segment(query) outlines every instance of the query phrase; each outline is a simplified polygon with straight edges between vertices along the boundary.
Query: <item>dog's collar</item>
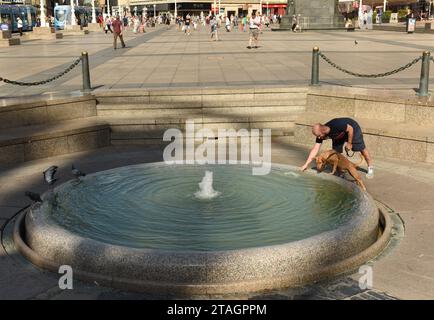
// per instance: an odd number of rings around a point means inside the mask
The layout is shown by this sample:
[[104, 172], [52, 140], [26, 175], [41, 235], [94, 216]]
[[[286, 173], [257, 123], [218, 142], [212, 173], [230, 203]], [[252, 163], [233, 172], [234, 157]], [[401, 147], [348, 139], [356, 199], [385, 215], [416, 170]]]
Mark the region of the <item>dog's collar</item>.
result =
[[324, 160], [328, 160], [331, 156], [336, 154], [337, 155], [338, 154], [336, 150], [332, 150], [334, 151]]

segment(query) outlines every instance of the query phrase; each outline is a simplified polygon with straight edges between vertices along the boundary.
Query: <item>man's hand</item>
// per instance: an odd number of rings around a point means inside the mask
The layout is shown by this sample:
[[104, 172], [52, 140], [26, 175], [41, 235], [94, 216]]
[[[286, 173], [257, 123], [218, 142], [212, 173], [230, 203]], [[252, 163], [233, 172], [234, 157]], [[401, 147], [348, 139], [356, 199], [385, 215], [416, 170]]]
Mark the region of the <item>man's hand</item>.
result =
[[353, 146], [352, 143], [347, 142], [345, 148], [350, 151], [352, 151]]
[[308, 167], [308, 164], [303, 165], [300, 169], [300, 171], [304, 172]]

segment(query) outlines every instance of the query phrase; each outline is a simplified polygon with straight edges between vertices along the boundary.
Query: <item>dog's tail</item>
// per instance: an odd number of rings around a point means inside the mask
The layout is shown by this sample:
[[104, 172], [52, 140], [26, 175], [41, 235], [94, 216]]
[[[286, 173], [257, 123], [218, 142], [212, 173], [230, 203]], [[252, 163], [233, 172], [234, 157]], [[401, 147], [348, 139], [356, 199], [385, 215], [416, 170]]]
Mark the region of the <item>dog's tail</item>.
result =
[[358, 163], [353, 163], [356, 167], [360, 167], [365, 161], [365, 160], [361, 153], [359, 153], [360, 155], [360, 159]]

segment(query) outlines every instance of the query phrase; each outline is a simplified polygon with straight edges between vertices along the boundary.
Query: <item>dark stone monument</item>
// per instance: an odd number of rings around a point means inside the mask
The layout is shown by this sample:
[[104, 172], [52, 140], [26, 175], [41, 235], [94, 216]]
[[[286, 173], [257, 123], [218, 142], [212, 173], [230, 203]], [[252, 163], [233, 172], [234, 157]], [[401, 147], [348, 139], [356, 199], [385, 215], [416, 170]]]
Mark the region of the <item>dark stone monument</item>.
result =
[[314, 30], [337, 29], [344, 29], [344, 19], [338, 10], [338, 0], [288, 0], [287, 10], [287, 14], [283, 16], [281, 21], [280, 30], [291, 30], [292, 25], [293, 15], [300, 15], [301, 19], [300, 23], [303, 30]]

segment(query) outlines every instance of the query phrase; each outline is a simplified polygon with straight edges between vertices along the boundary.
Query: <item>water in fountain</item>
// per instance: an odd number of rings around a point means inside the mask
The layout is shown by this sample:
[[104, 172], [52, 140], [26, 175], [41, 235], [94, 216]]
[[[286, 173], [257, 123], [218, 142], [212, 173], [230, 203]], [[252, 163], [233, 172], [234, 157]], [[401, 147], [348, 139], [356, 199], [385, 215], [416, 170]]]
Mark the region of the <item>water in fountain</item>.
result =
[[201, 199], [212, 199], [220, 195], [221, 194], [220, 192], [213, 189], [213, 172], [211, 171], [207, 171], [206, 170], [205, 175], [199, 185], [200, 190], [195, 193], [195, 197]]
[[273, 167], [269, 175], [253, 176], [251, 165], [167, 165], [163, 163], [148, 163], [114, 169], [86, 176], [78, 185], [74, 179], [55, 192], [58, 198], [58, 206], [48, 208], [49, 202], [43, 201], [44, 212], [59, 225], [80, 236], [115, 245], [153, 249], [181, 251], [185, 250], [200, 251], [230, 250], [280, 244], [304, 239], [336, 228], [346, 223], [358, 212], [359, 198], [349, 186], [341, 185], [326, 175], [300, 174], [293, 168], [279, 165]]

